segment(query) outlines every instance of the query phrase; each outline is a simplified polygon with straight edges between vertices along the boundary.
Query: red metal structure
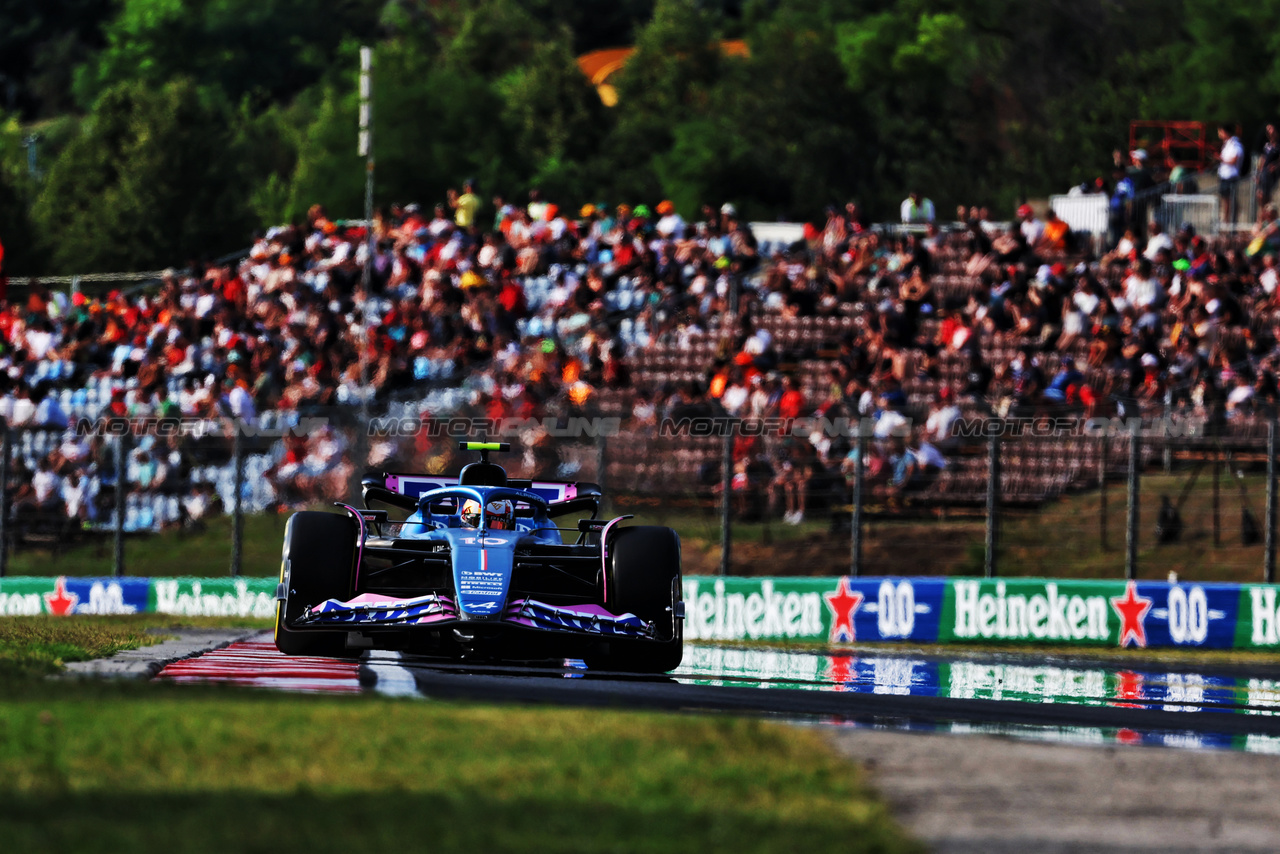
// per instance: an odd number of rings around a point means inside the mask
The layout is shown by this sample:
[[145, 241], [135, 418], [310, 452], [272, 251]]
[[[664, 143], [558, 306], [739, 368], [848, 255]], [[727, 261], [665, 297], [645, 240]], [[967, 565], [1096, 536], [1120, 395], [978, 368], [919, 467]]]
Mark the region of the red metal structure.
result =
[[1202, 122], [1186, 121], [1134, 120], [1130, 123], [1129, 150], [1145, 149], [1153, 163], [1162, 163], [1169, 167], [1182, 166], [1197, 172], [1204, 170], [1212, 161], [1212, 154], [1218, 145], [1216, 134], [1209, 133], [1210, 126]]

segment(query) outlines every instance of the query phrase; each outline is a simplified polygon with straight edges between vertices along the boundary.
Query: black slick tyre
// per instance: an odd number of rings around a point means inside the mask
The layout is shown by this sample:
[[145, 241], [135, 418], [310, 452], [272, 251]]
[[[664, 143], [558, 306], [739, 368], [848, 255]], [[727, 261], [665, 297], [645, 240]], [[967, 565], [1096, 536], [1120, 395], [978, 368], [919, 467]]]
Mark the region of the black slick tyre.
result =
[[610, 641], [608, 653], [596, 661], [609, 669], [642, 673], [666, 673], [677, 668], [683, 659], [683, 621], [676, 616], [682, 597], [680, 540], [674, 529], [657, 526], [635, 526], [621, 529], [611, 539], [609, 547], [606, 607], [615, 614], [630, 613], [655, 624], [658, 636], [652, 641], [622, 640]]
[[324, 512], [302, 511], [292, 515], [286, 524], [280, 581], [286, 585], [285, 598], [277, 603], [275, 642], [278, 649], [287, 655], [348, 656], [345, 631], [294, 631], [289, 627], [308, 608], [332, 598], [347, 600], [353, 595], [356, 550], [358, 535], [355, 522], [349, 516]]

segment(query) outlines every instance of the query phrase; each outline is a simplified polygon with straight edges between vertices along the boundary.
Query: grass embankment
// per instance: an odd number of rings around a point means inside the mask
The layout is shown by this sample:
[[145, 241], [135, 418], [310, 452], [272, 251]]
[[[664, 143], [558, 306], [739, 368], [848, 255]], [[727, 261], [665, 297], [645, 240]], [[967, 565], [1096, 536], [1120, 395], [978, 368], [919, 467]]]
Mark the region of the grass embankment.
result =
[[[1155, 528], [1162, 494], [1177, 502], [1190, 475], [1144, 474], [1138, 529], [1138, 577], [1162, 581], [1172, 571], [1189, 581], [1261, 581], [1263, 541], [1242, 545], [1242, 505], [1264, 526], [1265, 485], [1259, 475], [1244, 476], [1245, 496], [1228, 471], [1221, 475], [1215, 545], [1212, 474], [1203, 470], [1181, 507], [1184, 529], [1178, 543], [1156, 544]], [[1007, 576], [1090, 577], [1113, 579], [1124, 576], [1126, 495], [1124, 484], [1108, 484], [1105, 510], [1098, 490], [1070, 495], [1035, 509], [1004, 508], [998, 528], [998, 573]], [[936, 511], [927, 520], [869, 516], [863, 537], [864, 575], [980, 575], [983, 571], [984, 520], [971, 509]], [[779, 521], [733, 521], [733, 575], [843, 575], [850, 567], [850, 530], [833, 531], [831, 515], [812, 515], [799, 526]], [[225, 517], [211, 520], [204, 532], [130, 536], [125, 544], [125, 572], [138, 576], [225, 576], [229, 573], [233, 525]], [[698, 498], [648, 499], [627, 497], [610, 509], [616, 513], [635, 513], [634, 525], [670, 525], [681, 534], [687, 575], [713, 575], [719, 568], [719, 511]], [[111, 536], [98, 536], [55, 555], [34, 548], [14, 554], [8, 568], [11, 575], [111, 575]], [[263, 515], [244, 518], [243, 575], [269, 576], [278, 573], [286, 515]]]
[[548, 851], [917, 851], [905, 841], [851, 766], [835, 757], [818, 734], [754, 721], [539, 709], [508, 709], [361, 698], [330, 699], [201, 691], [162, 690], [154, 697], [0, 703], [0, 761], [8, 771], [0, 785], [0, 831], [10, 851], [358, 851], [397, 846], [411, 850]]
[[[1162, 580], [1172, 571], [1191, 581], [1257, 581], [1262, 579], [1263, 540], [1247, 546], [1241, 543], [1241, 507], [1247, 505], [1260, 524], [1264, 524], [1264, 479], [1253, 475], [1245, 477], [1246, 498], [1241, 498], [1239, 483], [1224, 472], [1218, 498], [1218, 544], [1214, 542], [1212, 474], [1203, 471], [1181, 507], [1184, 530], [1179, 543], [1157, 544], [1154, 533], [1162, 495], [1178, 501], [1189, 474], [1145, 474], [1141, 489], [1138, 555], [1139, 578]], [[1001, 575], [1077, 578], [1116, 578], [1124, 575], [1126, 500], [1125, 484], [1108, 485], [1105, 508], [1097, 490], [1070, 495], [1036, 509], [1004, 508], [999, 526], [998, 570]], [[923, 519], [869, 518], [863, 531], [864, 574], [973, 575], [983, 573], [984, 520], [972, 510], [940, 510]], [[743, 575], [839, 575], [850, 571], [849, 529], [834, 533], [830, 514], [812, 515], [798, 527], [773, 521], [733, 522], [733, 573]], [[226, 576], [230, 569], [231, 521], [218, 517], [199, 533], [173, 531], [129, 537], [126, 543], [126, 573], [135, 576]], [[702, 500], [624, 498], [610, 510], [636, 515], [633, 524], [657, 524], [673, 526], [683, 539], [685, 574], [715, 574], [720, 562], [719, 512]], [[113, 542], [109, 536], [82, 542], [55, 556], [37, 548], [13, 554], [8, 571], [14, 575], [111, 575]], [[286, 515], [246, 516], [242, 568], [245, 575], [268, 576], [277, 574]], [[1105, 545], [1101, 519], [1106, 518]]]
[[[1140, 487], [1137, 559], [1139, 579], [1164, 580], [1172, 570], [1183, 580], [1253, 582], [1262, 580], [1265, 478], [1251, 474], [1238, 481], [1224, 467], [1219, 480], [1216, 515], [1212, 469], [1207, 465], [1183, 498], [1191, 472], [1143, 474]], [[1105, 501], [1097, 489], [1074, 493], [1034, 509], [1003, 507], [998, 527], [998, 574], [1016, 577], [1123, 578], [1125, 569], [1127, 494], [1125, 483], [1108, 483]], [[876, 514], [883, 508], [869, 499], [863, 537], [864, 574], [935, 575], [981, 575], [984, 570], [985, 521], [980, 508], [929, 510], [928, 518], [896, 518]], [[849, 571], [851, 548], [848, 526], [834, 534], [830, 515], [810, 516], [799, 527], [780, 522], [734, 522], [733, 574], [754, 575], [838, 575]], [[715, 508], [691, 498], [687, 500], [635, 501], [619, 512], [636, 513], [638, 522], [670, 525], [680, 532], [685, 548], [686, 572], [715, 573], [720, 559], [719, 513]], [[1178, 543], [1158, 544], [1154, 533], [1163, 496], [1178, 504], [1184, 528]], [[1259, 524], [1259, 539], [1251, 545], [1242, 545], [1242, 510], [1246, 506]]]
[[665, 852], [821, 850], [917, 852], [862, 781], [858, 769], [836, 757], [818, 733], [758, 721], [589, 710], [481, 706], [363, 696], [331, 698], [182, 685], [32, 679], [56, 666], [50, 655], [66, 660], [104, 654], [148, 640], [145, 621], [115, 618], [0, 618], [0, 833], [6, 851], [341, 852], [388, 849], [569, 852], [606, 851]]
[[0, 617], [0, 686], [7, 681], [56, 674], [67, 663], [108, 657], [122, 651], [154, 644], [170, 636], [166, 631], [186, 627], [217, 628], [228, 627], [267, 628], [269, 622], [247, 618], [191, 618], [157, 614], [137, 614], [133, 615], [103, 616], [80, 615], [73, 619], [42, 617]]
[[[224, 577], [230, 572], [232, 529], [231, 517], [215, 517], [199, 532], [170, 530], [157, 534], [127, 535], [125, 543], [125, 573], [132, 576], [173, 576]], [[10, 556], [8, 573], [17, 576], [108, 576], [113, 574], [113, 540], [110, 534], [93, 534], [55, 555], [42, 548], [23, 549]], [[242, 567], [244, 575], [266, 576], [279, 574], [282, 543], [286, 516], [264, 515], [245, 515]]]

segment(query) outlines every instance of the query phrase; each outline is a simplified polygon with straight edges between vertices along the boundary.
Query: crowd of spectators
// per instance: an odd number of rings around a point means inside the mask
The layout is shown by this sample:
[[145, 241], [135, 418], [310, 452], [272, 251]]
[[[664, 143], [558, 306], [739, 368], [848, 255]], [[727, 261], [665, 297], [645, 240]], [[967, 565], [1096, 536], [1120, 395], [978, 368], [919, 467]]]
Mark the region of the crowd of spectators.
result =
[[[1122, 232], [1100, 255], [1050, 211], [1019, 205], [1007, 221], [979, 207], [958, 209], [954, 223], [939, 223], [933, 203], [916, 191], [901, 206], [906, 228], [873, 228], [856, 203], [832, 207], [795, 242], [761, 245], [732, 203], [704, 207], [687, 222], [671, 203], [564, 207], [535, 190], [519, 203], [496, 195], [488, 205], [470, 180], [437, 205], [394, 205], [371, 224], [336, 221], [315, 206], [303, 222], [258, 234], [245, 258], [168, 270], [156, 288], [92, 295], [51, 291], [36, 282], [13, 290], [0, 308], [0, 412], [12, 426], [49, 431], [26, 451], [34, 469], [14, 468], [8, 484], [13, 514], [63, 513], [83, 522], [102, 518], [94, 496], [110, 478], [110, 443], [67, 430], [79, 418], [231, 418], [253, 425], [262, 414], [352, 413], [363, 402], [376, 414], [391, 401], [422, 400], [429, 388], [461, 389], [449, 411], [416, 410], [427, 419], [456, 414], [537, 419], [594, 412], [603, 393], [622, 394], [626, 427], [641, 433], [663, 418], [689, 414], [867, 420], [875, 425], [860, 460], [849, 436], [824, 431], [742, 439], [734, 444], [732, 485], [739, 509], [800, 522], [816, 501], [836, 500], [860, 463], [874, 493], [892, 500], [929, 487], [957, 449], [951, 426], [965, 412], [1004, 417], [1066, 411], [1086, 416], [1136, 412], [1146, 405], [1183, 406], [1213, 420], [1231, 420], [1277, 402], [1278, 219], [1269, 205], [1255, 233], [1235, 244], [1182, 227], [1167, 235], [1154, 222]], [[278, 502], [296, 504], [343, 493], [356, 464], [339, 418], [332, 427], [280, 442], [262, 476]], [[226, 436], [215, 435], [203, 458], [179, 438], [136, 443], [127, 475], [130, 491], [166, 494], [191, 506], [168, 521], [202, 515], [216, 501], [190, 472], [229, 459]], [[636, 371], [636, 356], [647, 347], [680, 348], [696, 338], [715, 343], [695, 381], [651, 380]], [[370, 464], [442, 472], [458, 463], [446, 441], [420, 437], [373, 442]], [[555, 476], [550, 437], [531, 427], [514, 466], [525, 476]], [[841, 320], [820, 335], [782, 340], [770, 328], [811, 318]], [[796, 369], [816, 359], [822, 363], [817, 379]], [[713, 466], [703, 473], [707, 486], [720, 478]]]

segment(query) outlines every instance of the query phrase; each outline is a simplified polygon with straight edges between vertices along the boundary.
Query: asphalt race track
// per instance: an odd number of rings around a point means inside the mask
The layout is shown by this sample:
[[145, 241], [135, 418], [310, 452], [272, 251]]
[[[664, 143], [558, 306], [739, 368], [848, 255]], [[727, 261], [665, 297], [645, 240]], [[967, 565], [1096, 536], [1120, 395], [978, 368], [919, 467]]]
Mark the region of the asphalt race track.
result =
[[579, 662], [524, 667], [442, 661], [384, 652], [367, 653], [358, 661], [282, 656], [266, 634], [166, 666], [156, 678], [178, 681], [219, 681], [273, 689], [313, 692], [373, 692], [390, 696], [757, 715], [826, 728], [834, 749], [860, 766], [906, 828], [937, 854], [1212, 852], [1255, 854], [1275, 851], [1280, 805], [1273, 793], [1280, 776], [1280, 667], [1193, 668], [1151, 661], [1052, 657], [998, 653], [929, 656], [906, 648], [799, 652], [687, 644], [683, 666], [669, 677], [642, 677], [589, 671]]
[[669, 677], [650, 677], [588, 670], [579, 662], [522, 666], [454, 662], [386, 652], [367, 653], [358, 661], [282, 656], [266, 633], [250, 640], [164, 667], [157, 679], [220, 681], [287, 690], [358, 692], [475, 701], [764, 715], [802, 721], [837, 721], [896, 726], [900, 728], [975, 725], [1000, 733], [1083, 728], [1110, 733], [1160, 734], [1154, 743], [1230, 747], [1243, 736], [1280, 749], [1280, 668], [1194, 669], [1125, 661], [1122, 668], [1104, 660], [1062, 659], [1003, 654], [940, 656], [913, 652], [785, 651], [687, 645], [684, 665]]

